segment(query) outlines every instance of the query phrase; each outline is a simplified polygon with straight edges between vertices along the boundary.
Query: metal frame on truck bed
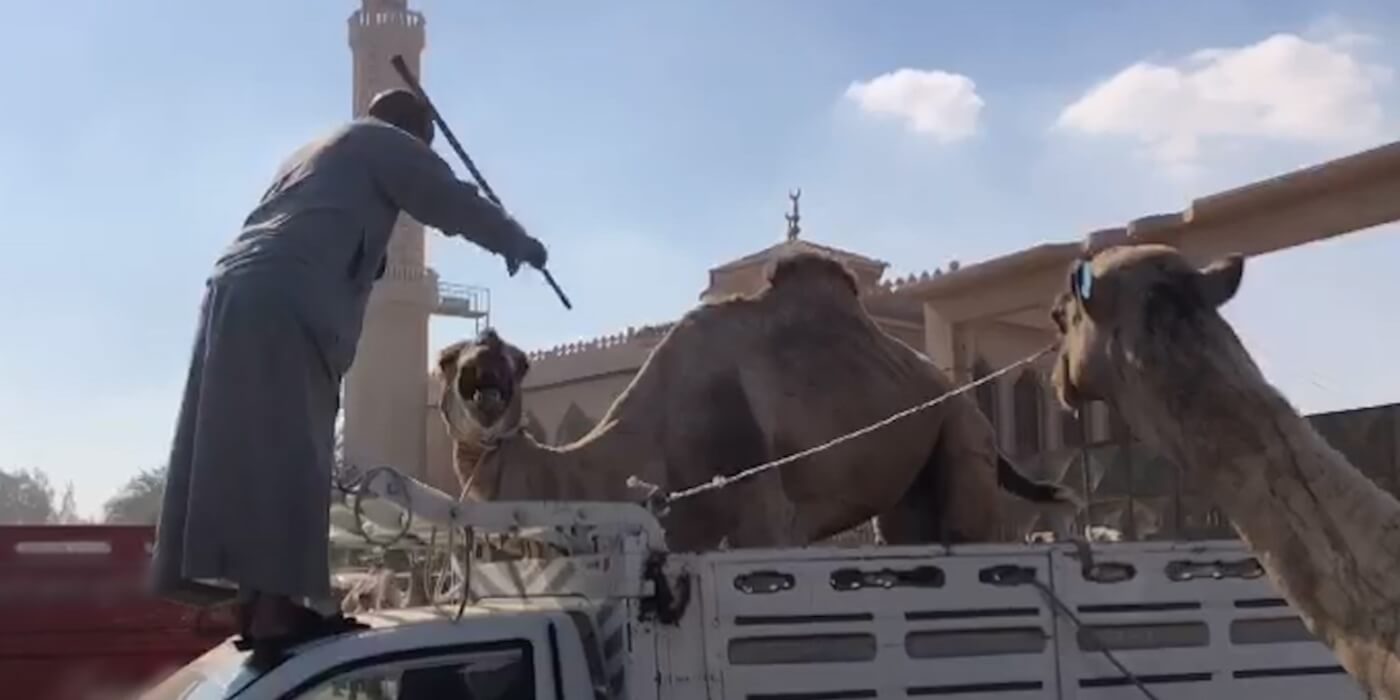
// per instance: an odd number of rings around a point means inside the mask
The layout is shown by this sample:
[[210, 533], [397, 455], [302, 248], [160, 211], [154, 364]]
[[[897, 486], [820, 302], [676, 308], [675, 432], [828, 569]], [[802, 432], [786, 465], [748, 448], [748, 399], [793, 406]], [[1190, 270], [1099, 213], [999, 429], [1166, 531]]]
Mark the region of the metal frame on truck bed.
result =
[[367, 491], [411, 509], [416, 526], [510, 533], [545, 527], [569, 554], [552, 558], [473, 562], [466, 568], [470, 602], [364, 615], [373, 628], [307, 644], [270, 672], [257, 672], [227, 643], [193, 663], [149, 697], [158, 698], [390, 698], [717, 699], [814, 700], [830, 698], [1280, 698], [1364, 698], [1363, 693], [1281, 599], [1248, 551], [1238, 542], [1107, 544], [1089, 548], [1072, 544], [773, 549], [669, 554], [657, 520], [640, 506], [604, 503], [461, 503], [413, 480], [397, 477], [365, 482]]

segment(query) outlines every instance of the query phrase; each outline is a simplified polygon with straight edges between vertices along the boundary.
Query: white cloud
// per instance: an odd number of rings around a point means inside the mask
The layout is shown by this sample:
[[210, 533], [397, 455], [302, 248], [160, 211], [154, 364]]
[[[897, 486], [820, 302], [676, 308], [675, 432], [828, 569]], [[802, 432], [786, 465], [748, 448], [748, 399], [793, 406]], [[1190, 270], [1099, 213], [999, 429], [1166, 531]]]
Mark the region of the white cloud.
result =
[[1126, 136], [1139, 140], [1150, 154], [1166, 166], [1190, 168], [1200, 157], [1203, 140], [1248, 137], [1307, 143], [1350, 143], [1377, 137], [1382, 127], [1382, 109], [1378, 94], [1391, 77], [1390, 69], [1365, 63], [1358, 55], [1367, 43], [1357, 34], [1340, 34], [1329, 40], [1311, 41], [1292, 34], [1276, 34], [1250, 46], [1201, 50], [1172, 66], [1139, 61], [1094, 87], [1062, 111], [1055, 126], [1087, 134]]
[[985, 101], [977, 94], [975, 82], [963, 75], [934, 70], [902, 68], [866, 81], [853, 82], [845, 92], [845, 98], [853, 101], [865, 113], [879, 117], [896, 118], [914, 133], [930, 136], [939, 143], [950, 143], [969, 138], [975, 132]]

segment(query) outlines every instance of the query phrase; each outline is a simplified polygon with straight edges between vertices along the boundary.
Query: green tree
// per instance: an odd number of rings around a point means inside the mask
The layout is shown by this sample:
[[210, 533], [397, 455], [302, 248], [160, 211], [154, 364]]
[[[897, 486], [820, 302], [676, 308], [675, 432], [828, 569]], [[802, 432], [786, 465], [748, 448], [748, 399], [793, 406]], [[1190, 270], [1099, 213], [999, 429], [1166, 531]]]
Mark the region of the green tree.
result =
[[7, 471], [0, 470], [0, 524], [45, 524], [51, 522], [55, 514], [53, 489], [46, 475], [40, 469]]
[[154, 469], [143, 470], [127, 482], [118, 493], [106, 502], [103, 507], [103, 521], [110, 524], [156, 524], [161, 509], [167, 471], [166, 466]]

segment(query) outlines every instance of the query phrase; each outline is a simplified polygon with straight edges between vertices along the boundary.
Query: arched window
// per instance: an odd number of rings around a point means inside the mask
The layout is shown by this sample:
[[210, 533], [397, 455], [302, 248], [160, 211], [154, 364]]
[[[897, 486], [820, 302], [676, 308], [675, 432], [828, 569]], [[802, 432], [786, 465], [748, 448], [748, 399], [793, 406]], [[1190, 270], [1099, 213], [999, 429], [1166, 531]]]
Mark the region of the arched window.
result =
[[[997, 382], [993, 380], [977, 387], [974, 391], [978, 406], [995, 428], [998, 422], [997, 401]], [[991, 374], [992, 370], [986, 361], [979, 357], [973, 364], [973, 380], [977, 381]]]
[[1076, 417], [1075, 413], [1061, 407], [1059, 415], [1059, 421], [1061, 433], [1061, 445], [1065, 448], [1072, 448], [1082, 446], [1084, 437], [1081, 419], [1085, 414], [1081, 411], [1081, 417]]
[[1119, 411], [1111, 405], [1107, 405], [1107, 409], [1109, 413], [1110, 425], [1110, 440], [1116, 443], [1123, 444], [1132, 441], [1132, 432], [1130, 427]]
[[1013, 387], [1013, 404], [1015, 420], [1014, 430], [1016, 454], [1026, 456], [1038, 454], [1042, 447], [1042, 403], [1043, 399], [1042, 386], [1035, 370], [1023, 371]]
[[548, 441], [547, 433], [539, 420], [535, 414], [527, 411], [524, 422], [523, 430], [532, 438], [539, 443], [544, 443]]
[[570, 403], [564, 414], [556, 431], [555, 440], [555, 445], [566, 445], [574, 442], [586, 435], [593, 427], [595, 421], [573, 402]]

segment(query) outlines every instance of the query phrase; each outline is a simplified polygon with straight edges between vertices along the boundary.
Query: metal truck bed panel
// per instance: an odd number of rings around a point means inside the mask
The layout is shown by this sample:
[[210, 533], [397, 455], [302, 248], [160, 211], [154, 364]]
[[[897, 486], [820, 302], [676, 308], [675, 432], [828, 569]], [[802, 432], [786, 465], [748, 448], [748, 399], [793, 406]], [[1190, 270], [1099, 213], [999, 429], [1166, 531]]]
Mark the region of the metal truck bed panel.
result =
[[[1096, 699], [1145, 697], [1099, 650], [1101, 644], [1161, 698], [1361, 699], [1365, 695], [1342, 671], [1329, 650], [1312, 638], [1239, 542], [1204, 543], [1129, 543], [1095, 546], [1092, 560], [1099, 567], [1086, 579], [1080, 555], [1072, 545], [996, 545], [962, 548], [950, 553], [942, 548], [822, 549], [727, 552], [676, 559], [672, 566], [693, 572], [699, 600], [682, 624], [705, 641], [709, 698], [779, 697], [788, 700], [843, 697], [1070, 698]], [[1035, 586], [1017, 577], [1031, 574], [1086, 626], [1082, 631]]]

